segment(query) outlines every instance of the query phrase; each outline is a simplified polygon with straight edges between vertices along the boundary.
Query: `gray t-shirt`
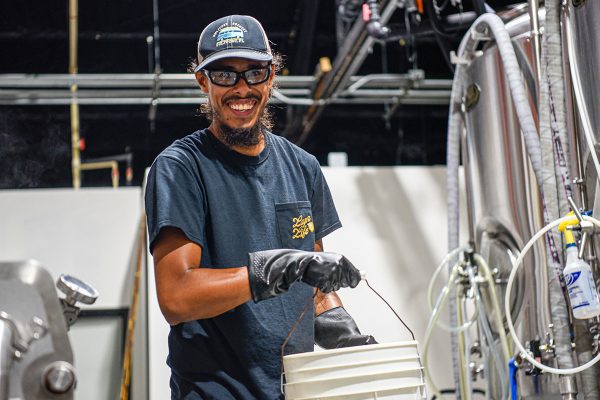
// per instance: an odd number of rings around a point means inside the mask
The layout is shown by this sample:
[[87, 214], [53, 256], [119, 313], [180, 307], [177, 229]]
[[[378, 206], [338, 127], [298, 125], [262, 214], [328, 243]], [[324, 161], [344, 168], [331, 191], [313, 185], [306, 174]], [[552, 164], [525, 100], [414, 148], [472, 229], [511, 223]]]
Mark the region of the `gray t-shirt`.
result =
[[[145, 198], [151, 251], [161, 228], [169, 226], [181, 229], [188, 238], [202, 247], [201, 268], [228, 268], [248, 265], [248, 252], [282, 248], [290, 248], [313, 251], [315, 242], [341, 226], [331, 195], [317, 160], [313, 156], [281, 137], [266, 132], [266, 148], [256, 157], [246, 156], [231, 150], [214, 137], [208, 130], [202, 130], [176, 141], [156, 158], [149, 173]], [[257, 303], [250, 301], [214, 318], [188, 322], [170, 327], [168, 363], [172, 370], [171, 385], [173, 399], [282, 399], [280, 391], [280, 347], [313, 293], [313, 288], [297, 281], [286, 294]], [[286, 354], [312, 351], [314, 341], [312, 304], [286, 347]]]

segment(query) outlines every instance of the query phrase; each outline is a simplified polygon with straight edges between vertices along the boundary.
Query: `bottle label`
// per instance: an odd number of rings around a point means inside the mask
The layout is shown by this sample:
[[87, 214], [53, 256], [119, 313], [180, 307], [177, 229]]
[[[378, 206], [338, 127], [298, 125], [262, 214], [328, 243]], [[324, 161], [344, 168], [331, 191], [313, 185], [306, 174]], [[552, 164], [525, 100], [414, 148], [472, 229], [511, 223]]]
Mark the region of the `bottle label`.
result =
[[578, 308], [593, 305], [593, 308], [597, 306], [599, 302], [593, 279], [590, 275], [588, 280], [581, 276], [581, 271], [577, 271], [565, 275], [565, 279], [572, 308], [574, 310]]
[[565, 280], [568, 287], [572, 286], [577, 280], [579, 277], [581, 273], [581, 271], [577, 271], [566, 275]]

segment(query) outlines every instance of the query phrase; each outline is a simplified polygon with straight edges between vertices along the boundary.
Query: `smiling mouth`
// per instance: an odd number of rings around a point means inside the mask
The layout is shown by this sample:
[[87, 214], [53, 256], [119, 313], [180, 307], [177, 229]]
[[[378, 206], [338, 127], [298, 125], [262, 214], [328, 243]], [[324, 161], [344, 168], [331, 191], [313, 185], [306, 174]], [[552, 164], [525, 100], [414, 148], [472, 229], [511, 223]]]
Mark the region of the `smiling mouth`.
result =
[[237, 114], [247, 114], [254, 109], [257, 103], [256, 99], [237, 99], [239, 100], [234, 100], [227, 102], [227, 106]]

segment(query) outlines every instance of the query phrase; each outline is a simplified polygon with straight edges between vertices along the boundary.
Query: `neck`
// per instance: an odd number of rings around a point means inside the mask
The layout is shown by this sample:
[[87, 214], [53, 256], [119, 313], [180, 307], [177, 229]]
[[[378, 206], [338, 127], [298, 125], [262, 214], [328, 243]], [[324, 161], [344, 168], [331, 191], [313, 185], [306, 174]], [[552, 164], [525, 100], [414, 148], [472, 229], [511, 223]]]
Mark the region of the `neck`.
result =
[[211, 133], [221, 142], [229, 148], [241, 154], [248, 156], [257, 156], [264, 150], [265, 146], [265, 139], [264, 132], [261, 136], [258, 143], [255, 145], [231, 145], [226, 142], [223, 136], [223, 134], [218, 124], [217, 125], [213, 119], [213, 121], [208, 128]]

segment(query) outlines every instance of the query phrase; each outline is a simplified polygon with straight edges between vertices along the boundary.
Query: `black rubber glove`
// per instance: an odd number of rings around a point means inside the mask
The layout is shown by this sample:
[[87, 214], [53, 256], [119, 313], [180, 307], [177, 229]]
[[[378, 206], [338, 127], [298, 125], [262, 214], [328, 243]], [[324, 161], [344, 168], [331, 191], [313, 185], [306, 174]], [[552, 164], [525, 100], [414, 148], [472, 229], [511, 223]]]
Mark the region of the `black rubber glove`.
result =
[[353, 319], [343, 307], [336, 307], [322, 313], [315, 318], [314, 326], [315, 332], [315, 343], [320, 347], [324, 349], [330, 349], [356, 346], [372, 344], [377, 344], [377, 341], [370, 335], [362, 335]]
[[279, 249], [249, 253], [249, 263], [248, 267], [251, 291], [255, 302], [273, 297], [287, 291], [293, 283], [300, 280], [326, 293], [337, 290], [342, 287], [356, 287], [361, 279], [360, 272], [343, 255], [327, 252], [311, 252], [288, 249]]

